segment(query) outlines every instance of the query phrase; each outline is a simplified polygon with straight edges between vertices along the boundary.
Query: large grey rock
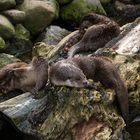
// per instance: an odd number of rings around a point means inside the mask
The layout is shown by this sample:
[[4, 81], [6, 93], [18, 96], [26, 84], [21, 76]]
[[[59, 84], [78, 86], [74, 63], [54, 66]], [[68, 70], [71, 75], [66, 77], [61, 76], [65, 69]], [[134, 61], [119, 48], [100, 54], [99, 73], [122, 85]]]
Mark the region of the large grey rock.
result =
[[16, 1], [14, 0], [0, 0], [0, 11], [12, 8], [12, 7], [16, 6]]
[[3, 53], [0, 53], [0, 68], [1, 68], [8, 64], [16, 62], [19, 62], [20, 60], [12, 55], [7, 54]]
[[12, 10], [7, 10], [2, 13], [4, 15], [13, 23], [17, 24], [18, 23], [22, 23], [25, 19], [25, 12], [24, 11], [20, 11], [15, 9], [10, 9]]
[[26, 17], [24, 23], [25, 27], [31, 32], [32, 35], [37, 34], [42, 31], [57, 17], [58, 17], [58, 6], [56, 1], [54, 0], [41, 0], [43, 1], [39, 0], [25, 0], [24, 3], [19, 6], [18, 9], [25, 12], [26, 13]]
[[58, 26], [54, 26], [52, 25], [47, 28], [46, 29], [38, 38], [37, 41], [47, 43], [45, 44], [52, 45], [56, 45], [66, 36], [71, 32]]
[[64, 21], [74, 21], [78, 22], [87, 14], [91, 12], [95, 12], [103, 14], [107, 14], [106, 13], [103, 8], [99, 0], [73, 0], [70, 4], [66, 5], [61, 8], [60, 15]]
[[0, 36], [4, 38], [4, 39], [8, 39], [12, 37], [13, 37], [14, 33], [15, 35], [15, 30], [13, 25], [12, 24], [5, 16], [1, 15], [0, 16]]

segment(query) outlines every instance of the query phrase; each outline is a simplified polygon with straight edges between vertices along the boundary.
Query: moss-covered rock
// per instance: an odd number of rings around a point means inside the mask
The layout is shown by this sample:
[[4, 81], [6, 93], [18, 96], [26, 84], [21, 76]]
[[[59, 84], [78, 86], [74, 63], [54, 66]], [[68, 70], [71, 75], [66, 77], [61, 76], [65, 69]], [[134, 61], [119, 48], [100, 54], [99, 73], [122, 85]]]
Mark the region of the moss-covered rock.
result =
[[1, 13], [4, 15], [13, 23], [15, 24], [23, 22], [25, 19], [25, 12], [14, 9], [10, 10], [7, 10]]
[[58, 17], [58, 14], [59, 10], [57, 2], [54, 0], [45, 1], [45, 0], [44, 1], [36, 0], [25, 0], [24, 3], [19, 6], [18, 9], [25, 12], [26, 13], [26, 17], [24, 22], [24, 26], [31, 32], [32, 35], [37, 34], [45, 29], [52, 21], [53, 20]]
[[30, 37], [30, 32], [22, 25], [21, 24], [17, 24], [15, 27], [15, 34], [11, 40], [7, 41], [7, 46], [5, 52], [16, 56], [21, 58], [22, 56], [26, 56], [27, 54], [31, 54], [32, 47], [33, 45], [31, 41], [30, 42], [31, 35]]
[[28, 40], [31, 38], [30, 33], [22, 24], [17, 24], [15, 27], [16, 33], [15, 31], [15, 36], [13, 37], [18, 38]]
[[12, 55], [7, 54], [3, 53], [0, 53], [0, 68], [4, 67], [6, 65], [12, 63], [21, 61], [19, 59]]
[[72, 2], [74, 0], [57, 0], [59, 4], [66, 4]]
[[4, 38], [4, 39], [8, 39], [12, 37], [13, 37], [14, 33], [15, 35], [15, 30], [13, 25], [12, 24], [5, 16], [1, 15], [0, 16], [0, 36]]
[[0, 50], [5, 48], [6, 45], [4, 40], [2, 40], [4, 39], [0, 37]]
[[12, 7], [16, 6], [16, 1], [14, 0], [0, 0], [0, 11], [12, 8]]
[[102, 14], [106, 14], [100, 2], [101, 1], [95, 0], [74, 0], [69, 4], [67, 5], [62, 7], [60, 13], [60, 15], [64, 21], [73, 21], [78, 22], [87, 14], [91, 12], [96, 12]]

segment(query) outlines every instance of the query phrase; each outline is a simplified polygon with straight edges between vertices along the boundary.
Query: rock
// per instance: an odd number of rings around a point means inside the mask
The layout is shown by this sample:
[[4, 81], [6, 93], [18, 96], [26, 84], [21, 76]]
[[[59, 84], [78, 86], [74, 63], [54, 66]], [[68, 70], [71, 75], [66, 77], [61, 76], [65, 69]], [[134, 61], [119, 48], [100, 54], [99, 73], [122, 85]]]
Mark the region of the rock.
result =
[[113, 48], [117, 53], [125, 55], [134, 55], [138, 53], [140, 49], [140, 19], [139, 17], [136, 21], [130, 24], [124, 25], [126, 26], [122, 28], [122, 31], [120, 35], [112, 40], [108, 43], [107, 43], [105, 47]]
[[[119, 54], [116, 52], [111, 48], [105, 48], [101, 53], [101, 54], [99, 55], [104, 56], [111, 58], [118, 68], [122, 78], [123, 78], [127, 86], [129, 94], [129, 103], [131, 107], [130, 113], [131, 118], [133, 118], [133, 114], [134, 116], [136, 115], [135, 113], [139, 114], [140, 98], [139, 99], [140, 83], [139, 85], [140, 81], [140, 57], [139, 59], [140, 54], [139, 53], [134, 56], [132, 55], [125, 55]], [[134, 109], [136, 111], [134, 114]], [[131, 113], [132, 110], [133, 113]]]
[[15, 36], [13, 37], [18, 38], [28, 40], [31, 38], [30, 33], [22, 24], [17, 24], [15, 27], [16, 33], [15, 31]]
[[15, 30], [13, 25], [11, 23], [5, 16], [1, 15], [0, 16], [0, 36], [4, 38], [4, 39], [8, 39], [12, 37], [13, 37], [14, 33], [15, 35]]
[[140, 0], [135, 0], [133, 1], [137, 4], [140, 4]]
[[57, 0], [59, 4], [66, 4], [72, 2], [74, 0]]
[[100, 0], [101, 4], [107, 4], [111, 2], [113, 0]]
[[16, 6], [16, 1], [14, 0], [0, 0], [0, 11], [1, 11], [12, 8], [12, 7]]
[[5, 52], [16, 56], [21, 58], [22, 56], [26, 56], [27, 54], [31, 54], [33, 44], [32, 43], [30, 40], [31, 36], [30, 37], [30, 32], [22, 25], [21, 24], [17, 24], [15, 27], [15, 34], [13, 38], [7, 42], [7, 47], [5, 51]]
[[14, 9], [10, 10], [7, 10], [2, 13], [4, 15], [13, 23], [15, 24], [23, 22], [25, 19], [25, 12]]
[[0, 37], [0, 50], [4, 49], [6, 47], [5, 40], [4, 42], [3, 38]]
[[62, 6], [60, 13], [60, 15], [64, 21], [73, 21], [78, 22], [86, 15], [91, 12], [96, 12], [102, 14], [106, 14], [106, 13], [103, 8], [99, 0], [73, 0], [71, 3], [65, 6]]
[[25, 22], [24, 20], [24, 25], [31, 33], [32, 34], [34, 35], [39, 33], [43, 31], [52, 21], [58, 17], [58, 11], [59, 13], [58, 6], [58, 5], [56, 1], [54, 0], [48, 0], [50, 1], [45, 0], [41, 1], [39, 0], [25, 0], [24, 3], [19, 6], [18, 9], [25, 12], [26, 13]]
[[47, 28], [46, 29], [42, 34], [38, 37], [37, 42], [43, 42], [48, 44], [49, 45], [57, 45], [64, 37], [70, 33], [69, 31], [58, 26], [54, 26], [52, 25]]
[[15, 0], [16, 2], [16, 4], [21, 4], [25, 1], [23, 0]]
[[16, 62], [20, 62], [21, 61], [17, 58], [15, 56], [3, 53], [0, 53], [0, 68], [1, 68], [8, 64]]
[[136, 5], [132, 4], [128, 4], [128, 5], [118, 1], [116, 1], [115, 4], [116, 10], [120, 16], [124, 19], [124, 18], [129, 19], [134, 19], [140, 16], [140, 5], [138, 4]]

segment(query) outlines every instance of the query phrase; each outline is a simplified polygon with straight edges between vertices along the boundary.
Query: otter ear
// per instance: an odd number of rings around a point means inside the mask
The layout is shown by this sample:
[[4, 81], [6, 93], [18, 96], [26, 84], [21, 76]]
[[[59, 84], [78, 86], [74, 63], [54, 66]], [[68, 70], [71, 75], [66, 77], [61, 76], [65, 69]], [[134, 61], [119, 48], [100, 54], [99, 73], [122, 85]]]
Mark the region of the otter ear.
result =
[[14, 70], [10, 70], [9, 69], [8, 74], [7, 76], [11, 76], [10, 77], [14, 75], [15, 75], [14, 72]]
[[18, 70], [12, 70], [11, 73], [11, 75], [18, 76], [16, 77], [20, 76], [21, 72]]

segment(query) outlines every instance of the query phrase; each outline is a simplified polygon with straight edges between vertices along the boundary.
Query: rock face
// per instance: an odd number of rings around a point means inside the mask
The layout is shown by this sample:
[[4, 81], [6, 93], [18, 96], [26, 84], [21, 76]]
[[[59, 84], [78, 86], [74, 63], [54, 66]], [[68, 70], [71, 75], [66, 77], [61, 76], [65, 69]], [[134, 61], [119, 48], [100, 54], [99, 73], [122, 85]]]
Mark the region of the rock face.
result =
[[0, 0], [0, 11], [12, 8], [12, 7], [16, 6], [16, 1], [14, 0]]
[[13, 25], [11, 23], [5, 16], [1, 15], [0, 16], [0, 36], [4, 38], [4, 39], [8, 39], [12, 37], [13, 37], [14, 33], [15, 35], [15, 30]]
[[42, 1], [38, 0], [25, 0], [24, 3], [19, 6], [18, 9], [25, 12], [26, 14], [25, 20], [24, 23], [25, 26], [33, 35], [38, 33], [44, 30], [52, 21], [53, 20], [58, 16], [58, 6], [56, 1], [54, 0], [49, 0], [51, 1], [45, 0]]
[[99, 0], [74, 0], [69, 4], [67, 5], [62, 7], [60, 13], [60, 15], [64, 21], [73, 21], [77, 22], [81, 20], [85, 15], [91, 12], [95, 12], [103, 14], [105, 14], [105, 12]]

